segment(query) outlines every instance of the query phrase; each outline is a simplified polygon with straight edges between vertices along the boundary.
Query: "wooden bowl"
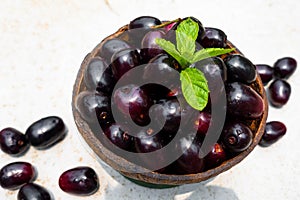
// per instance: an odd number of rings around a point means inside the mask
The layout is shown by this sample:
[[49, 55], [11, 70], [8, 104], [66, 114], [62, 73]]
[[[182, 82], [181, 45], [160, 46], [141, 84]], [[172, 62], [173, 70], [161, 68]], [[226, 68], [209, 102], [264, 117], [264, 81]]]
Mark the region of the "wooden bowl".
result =
[[[219, 166], [201, 173], [182, 175], [173, 175], [161, 174], [156, 172], [134, 173], [138, 166], [115, 154], [105, 147], [96, 137], [87, 123], [83, 120], [75, 105], [77, 95], [86, 89], [83, 78], [85, 69], [90, 60], [98, 55], [102, 42], [109, 39], [116, 37], [128, 29], [128, 25], [125, 25], [115, 33], [107, 37], [90, 52], [84, 59], [77, 75], [73, 89], [72, 104], [72, 108], [75, 122], [80, 133], [83, 138], [88, 145], [98, 157], [114, 169], [116, 170], [124, 176], [134, 182], [149, 187], [160, 188], [164, 188], [186, 184], [202, 182], [218, 175], [234, 166], [243, 160], [258, 144], [264, 132], [268, 111], [268, 104], [263, 84], [258, 74], [256, 80], [251, 86], [255, 90], [258, 92], [263, 99], [265, 106], [265, 110], [261, 117], [250, 122], [250, 127], [255, 135], [252, 143], [247, 149], [236, 156], [225, 161]], [[233, 44], [228, 41], [227, 43], [228, 47], [235, 48]], [[233, 53], [242, 54], [237, 48]]]

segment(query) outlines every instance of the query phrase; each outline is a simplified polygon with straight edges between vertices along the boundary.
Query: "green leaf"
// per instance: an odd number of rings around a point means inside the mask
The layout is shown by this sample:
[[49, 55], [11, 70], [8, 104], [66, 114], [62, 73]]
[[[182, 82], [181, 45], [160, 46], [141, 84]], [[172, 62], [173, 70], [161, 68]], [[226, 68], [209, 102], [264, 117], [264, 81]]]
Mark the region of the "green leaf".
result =
[[195, 50], [195, 41], [193, 40], [184, 33], [175, 31], [177, 32], [176, 33], [177, 48], [181, 55], [183, 57], [188, 61], [189, 61], [194, 58], [193, 57]]
[[199, 27], [197, 23], [198, 22], [196, 22], [190, 18], [187, 18], [187, 19], [181, 22], [178, 26], [176, 30], [176, 35], [178, 30], [178, 32], [180, 32], [184, 33], [193, 40], [196, 41], [197, 37], [198, 37]]
[[195, 42], [198, 36], [199, 27], [197, 23], [191, 19], [189, 18], [180, 23], [177, 28], [176, 30], [176, 34], [177, 48], [181, 55], [185, 57], [185, 59], [189, 60], [193, 58], [192, 57], [195, 51]]
[[156, 38], [156, 40], [155, 40], [158, 45], [174, 58], [178, 61], [181, 66], [186, 66], [188, 64], [187, 60], [183, 57], [181, 55], [176, 49], [174, 44], [169, 41], [166, 40], [161, 38]]
[[229, 53], [235, 50], [236, 49], [230, 48], [232, 49], [216, 48], [205, 48], [207, 49], [202, 49], [198, 51], [194, 54], [193, 59], [189, 62], [194, 63], [204, 59], [221, 55]]
[[199, 70], [195, 68], [186, 68], [185, 70], [181, 71], [180, 76], [182, 92], [184, 97], [189, 104], [190, 105], [195, 109], [200, 111], [204, 109], [208, 101], [208, 95], [209, 91], [207, 81], [203, 73]]

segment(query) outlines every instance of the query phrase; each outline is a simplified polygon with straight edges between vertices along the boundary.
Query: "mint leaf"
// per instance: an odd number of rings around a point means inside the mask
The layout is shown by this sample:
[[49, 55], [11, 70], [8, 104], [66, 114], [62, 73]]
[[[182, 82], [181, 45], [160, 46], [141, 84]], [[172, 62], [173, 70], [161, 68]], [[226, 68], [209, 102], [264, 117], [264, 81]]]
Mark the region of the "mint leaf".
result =
[[208, 101], [208, 97], [209, 91], [207, 81], [203, 73], [199, 70], [195, 68], [190, 67], [191, 64], [207, 58], [214, 57], [219, 55], [226, 54], [234, 50], [234, 49], [215, 48], [211, 48], [203, 49], [199, 51], [195, 52], [196, 45], [195, 43], [198, 36], [199, 27], [197, 23], [191, 19], [189, 17], [187, 20], [181, 21], [177, 28], [176, 33], [176, 46], [172, 43], [164, 39], [158, 38], [156, 39], [156, 43], [169, 54], [175, 59], [176, 59], [183, 69], [180, 74], [181, 86], [184, 97], [189, 104], [195, 109], [200, 110], [200, 111], [204, 109]]
[[176, 59], [181, 66], [186, 66], [188, 64], [187, 60], [183, 57], [181, 55], [176, 49], [174, 44], [169, 41], [166, 40], [161, 38], [156, 38], [156, 40], [155, 40], [158, 45], [174, 58]]
[[180, 76], [182, 92], [184, 97], [189, 104], [190, 105], [195, 109], [200, 111], [204, 109], [208, 101], [208, 95], [209, 91], [207, 81], [203, 73], [199, 70], [195, 68], [186, 68], [185, 70], [181, 71]]
[[189, 60], [193, 58], [192, 57], [195, 51], [195, 42], [198, 36], [198, 34], [199, 28], [197, 23], [192, 20], [193, 19], [188, 18], [180, 23], [177, 28], [176, 30], [176, 34], [177, 48], [181, 55], [185, 57], [185, 59]]
[[193, 57], [192, 60], [189, 61], [192, 63], [194, 63], [204, 59], [221, 55], [229, 53], [233, 51], [234, 49], [215, 48], [205, 48], [207, 49], [202, 49], [196, 52]]
[[192, 59], [194, 54], [196, 45], [195, 46], [195, 41], [193, 40], [189, 37], [187, 37], [185, 33], [179, 32], [176, 31], [176, 34], [177, 48], [183, 58], [188, 61]]
[[199, 27], [197, 23], [197, 22], [194, 21], [190, 18], [187, 19], [181, 22], [178, 26], [176, 30], [176, 35], [177, 33], [177, 32], [181, 32], [187, 34], [185, 35], [189, 37], [193, 40], [196, 41], [197, 37], [198, 37]]

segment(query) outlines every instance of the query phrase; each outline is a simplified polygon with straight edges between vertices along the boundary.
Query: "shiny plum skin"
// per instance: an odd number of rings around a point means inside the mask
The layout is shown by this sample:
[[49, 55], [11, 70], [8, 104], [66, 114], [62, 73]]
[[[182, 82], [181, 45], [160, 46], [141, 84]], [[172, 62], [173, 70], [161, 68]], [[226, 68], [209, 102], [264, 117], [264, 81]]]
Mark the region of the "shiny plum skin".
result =
[[290, 57], [283, 57], [285, 58], [278, 59], [274, 64], [274, 74], [276, 78], [283, 79], [288, 79], [295, 71], [297, 67], [297, 63], [295, 59]]
[[21, 187], [18, 193], [17, 198], [19, 200], [53, 200], [51, 193], [45, 188], [40, 185], [33, 183], [27, 183], [27, 184]]
[[2, 188], [12, 190], [18, 189], [25, 184], [33, 181], [36, 176], [36, 172], [35, 169], [30, 163], [26, 162], [14, 162], [6, 165], [0, 170], [0, 184]]
[[126, 132], [127, 131], [122, 130], [122, 127], [119, 125], [115, 123], [113, 123], [108, 127], [104, 130], [104, 132], [105, 136], [115, 145], [122, 149], [126, 150], [130, 150], [133, 144], [133, 137]]
[[282, 79], [276, 79], [270, 84], [267, 90], [268, 96], [269, 101], [272, 106], [279, 108], [285, 105], [288, 101], [290, 97], [291, 93], [291, 88], [290, 84], [286, 81]]
[[198, 173], [203, 171], [205, 166], [204, 163], [204, 159], [200, 157], [200, 155], [201, 141], [200, 141], [191, 134], [188, 134], [187, 136], [180, 139], [176, 148], [182, 153], [180, 157], [175, 161], [177, 170], [175, 171], [179, 174], [193, 174]]
[[223, 129], [221, 137], [221, 139], [222, 143], [227, 151], [236, 153], [241, 152], [245, 150], [251, 145], [253, 138], [253, 134], [249, 127], [248, 127], [244, 124], [240, 122], [229, 122], [231, 123], [227, 123]]
[[97, 90], [97, 91], [109, 94], [111, 93], [113, 89], [115, 84], [115, 80], [112, 71], [111, 67], [107, 65], [107, 64], [103, 59], [99, 57], [95, 57], [89, 62], [85, 70], [84, 76], [85, 86], [86, 84], [88, 90], [93, 91]]
[[205, 48], [224, 48], [226, 47], [227, 37], [225, 33], [221, 30], [216, 28], [205, 27], [205, 33], [201, 40], [200, 44]]
[[150, 99], [148, 94], [141, 88], [133, 84], [129, 84], [121, 87], [116, 90], [115, 90], [113, 98], [114, 102], [113, 106], [116, 106], [117, 110], [120, 111], [120, 115], [123, 115], [124, 118], [130, 119], [130, 118], [137, 124], [141, 126], [145, 126], [145, 125], [149, 124], [150, 120], [149, 113], [149, 109], [153, 104], [153, 103], [152, 99]]
[[163, 31], [159, 30], [155, 30], [153, 31], [149, 31], [144, 37], [141, 43], [141, 53], [142, 62], [144, 63], [148, 63], [150, 59], [151, 59], [159, 54], [164, 52], [164, 50], [156, 43], [156, 39], [159, 38], [163, 38], [165, 34]]
[[272, 122], [267, 122], [266, 125], [265, 130], [260, 142], [259, 141], [259, 145], [263, 147], [267, 147], [273, 144], [283, 137], [286, 133], [287, 129], [283, 122], [277, 121], [270, 121]]
[[52, 146], [64, 138], [67, 132], [67, 128], [61, 118], [56, 116], [50, 116], [41, 119], [37, 121], [30, 125], [28, 129], [26, 130], [25, 134], [28, 138], [29, 142], [30, 141], [31, 145], [38, 149], [46, 149]]
[[78, 110], [82, 118], [91, 124], [94, 124], [99, 122], [100, 124], [107, 123], [112, 117], [110, 106], [110, 100], [104, 93], [100, 93], [100, 92], [96, 93], [88, 91], [83, 91], [85, 92], [81, 92], [77, 97], [76, 102], [77, 111]]
[[59, 186], [64, 192], [76, 195], [85, 196], [91, 195], [97, 191], [99, 187], [99, 182], [98, 177], [96, 173], [92, 168], [83, 166], [82, 167], [78, 167], [70, 169], [61, 174], [59, 178]]
[[263, 114], [264, 110], [264, 102], [261, 96], [254, 90], [250, 87], [244, 84], [236, 82], [232, 83], [226, 84], [227, 104], [227, 112], [232, 115], [234, 116], [241, 117], [245, 119], [252, 119], [260, 117]]
[[154, 17], [150, 16], [143, 16], [139, 17], [131, 21], [129, 25], [129, 29], [133, 29], [140, 28], [145, 29], [149, 29], [153, 26], [162, 24], [160, 23], [162, 22], [158, 19]]
[[205, 168], [206, 170], [211, 169], [218, 166], [224, 161], [225, 161], [227, 157], [226, 154], [225, 149], [224, 151], [223, 146], [217, 143], [215, 144], [214, 144], [211, 150], [204, 158]]
[[242, 83], [249, 84], [255, 81], [256, 79], [256, 71], [255, 66], [250, 60], [243, 56], [239, 54], [232, 54], [234, 55], [230, 55], [225, 58], [224, 61], [227, 67], [228, 75], [228, 80], [229, 82], [233, 82], [237, 81]]
[[120, 78], [130, 70], [135, 67], [141, 64], [141, 58], [139, 52], [135, 49], [131, 48], [127, 48], [117, 52], [112, 56], [112, 61], [111, 65], [113, 74], [116, 80], [120, 79]]
[[258, 74], [259, 74], [262, 81], [264, 85], [267, 85], [273, 78], [274, 70], [271, 66], [263, 64], [257, 64], [256, 67]]
[[12, 156], [18, 156], [22, 155], [29, 149], [30, 145], [26, 135], [25, 135], [19, 131], [13, 128], [9, 127], [10, 128], [6, 128], [0, 131], [0, 147], [2, 151]]
[[101, 46], [100, 51], [99, 49], [98, 56], [99, 56], [105, 60], [107, 64], [109, 64], [113, 61], [111, 60], [113, 55], [113, 54], [120, 51], [131, 47], [127, 42], [117, 38], [113, 38], [113, 39], [106, 40]]

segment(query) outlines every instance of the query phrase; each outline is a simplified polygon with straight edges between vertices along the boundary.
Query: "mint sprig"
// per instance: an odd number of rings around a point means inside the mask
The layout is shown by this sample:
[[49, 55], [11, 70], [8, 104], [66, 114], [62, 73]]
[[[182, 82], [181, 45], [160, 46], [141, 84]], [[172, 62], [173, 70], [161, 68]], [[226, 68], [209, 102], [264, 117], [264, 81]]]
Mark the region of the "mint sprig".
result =
[[169, 54], [175, 59], [176, 59], [183, 69], [180, 74], [181, 86], [184, 97], [189, 104], [194, 108], [200, 111], [204, 109], [208, 101], [208, 97], [209, 91], [207, 81], [203, 73], [198, 69], [190, 66], [192, 64], [201, 60], [220, 55], [227, 54], [235, 49], [214, 48], [210, 48], [202, 49], [196, 52], [196, 40], [198, 36], [199, 28], [198, 23], [189, 18], [180, 23], [175, 31], [176, 35], [176, 46], [171, 42], [161, 38], [156, 38], [156, 43]]
[[187, 68], [180, 73], [181, 86], [183, 93], [184, 96], [189, 105], [190, 105], [195, 109], [200, 111], [204, 109], [208, 101], [208, 96], [209, 92], [206, 78], [202, 72], [196, 68]]

